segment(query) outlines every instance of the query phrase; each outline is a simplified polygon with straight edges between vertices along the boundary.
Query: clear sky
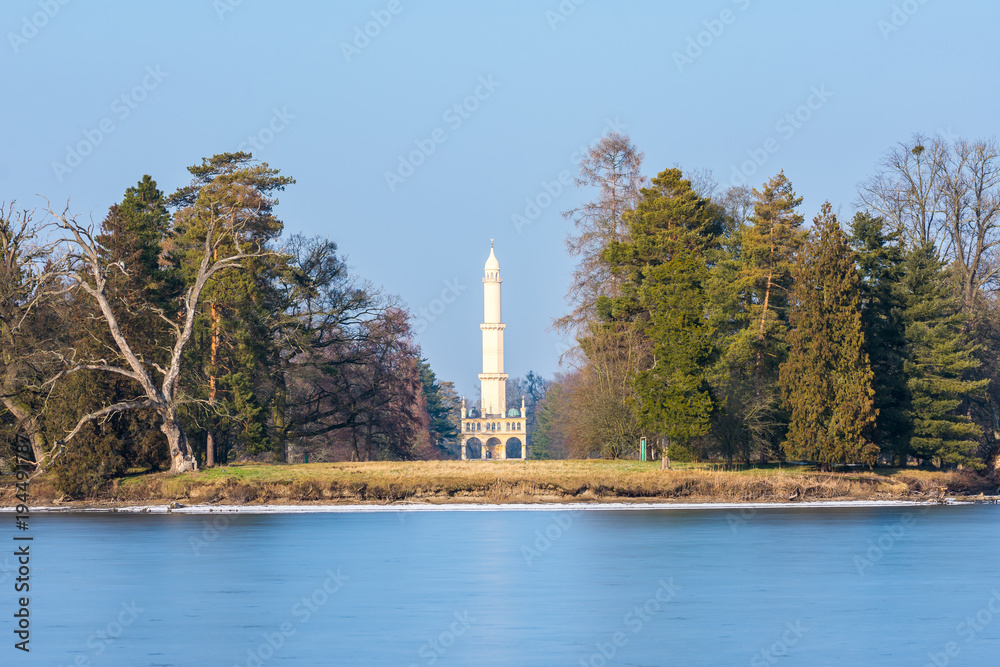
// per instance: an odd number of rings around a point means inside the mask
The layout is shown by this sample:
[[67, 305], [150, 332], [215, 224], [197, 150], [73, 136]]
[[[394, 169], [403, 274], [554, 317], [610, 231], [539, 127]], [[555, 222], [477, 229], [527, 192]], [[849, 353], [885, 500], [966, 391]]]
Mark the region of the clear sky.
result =
[[296, 179], [276, 209], [289, 231], [332, 237], [357, 273], [404, 300], [417, 315], [418, 340], [438, 375], [474, 398], [481, 363], [482, 271], [492, 237], [502, 269], [507, 369], [511, 375], [555, 373], [562, 341], [547, 329], [566, 309], [564, 297], [574, 263], [563, 248], [570, 225], [560, 214], [592, 195], [557, 183], [575, 168], [578, 151], [615, 125], [645, 151], [647, 176], [669, 167], [708, 168], [725, 184], [744, 175], [755, 186], [782, 168], [802, 197], [808, 219], [827, 198], [846, 216], [852, 212], [856, 188], [887, 148], [917, 132], [949, 132], [970, 138], [993, 137], [997, 115], [1000, 3], [968, 0], [853, 0], [834, 2], [715, 0], [705, 2], [560, 0], [485, 2], [386, 0], [343, 1], [179, 0], [152, 2], [85, 2], [81, 0], [5, 0], [0, 8], [3, 128], [0, 197], [31, 208], [42, 194], [96, 220], [147, 172], [169, 193], [189, 180], [185, 167], [215, 153], [245, 149]]

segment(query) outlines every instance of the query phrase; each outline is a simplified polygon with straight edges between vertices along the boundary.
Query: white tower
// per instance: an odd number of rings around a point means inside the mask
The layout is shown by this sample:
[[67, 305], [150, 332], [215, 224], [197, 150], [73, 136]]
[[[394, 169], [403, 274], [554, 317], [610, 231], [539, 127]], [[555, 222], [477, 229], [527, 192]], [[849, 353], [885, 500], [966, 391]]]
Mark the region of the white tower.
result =
[[505, 327], [501, 320], [501, 282], [499, 262], [495, 256], [491, 240], [491, 251], [484, 268], [484, 319], [481, 325], [483, 345], [483, 371], [478, 375], [481, 382], [481, 412], [484, 417], [503, 417], [506, 413], [505, 397], [507, 376], [503, 368], [503, 334]]
[[[481, 382], [481, 403], [478, 410], [474, 407], [467, 411], [464, 397], [461, 406], [461, 458], [465, 461], [468, 457], [467, 445], [471, 439], [480, 442], [480, 459], [508, 459], [508, 450], [516, 457], [527, 459], [526, 418], [525, 401], [523, 396], [520, 409], [515, 406], [508, 409], [506, 405], [506, 382], [508, 377], [504, 370], [504, 353], [503, 336], [505, 327], [501, 315], [501, 288], [500, 265], [494, 253], [492, 239], [491, 250], [484, 268], [484, 317], [481, 325], [483, 348], [483, 366], [479, 378]], [[516, 448], [519, 443], [520, 447], [519, 457]]]

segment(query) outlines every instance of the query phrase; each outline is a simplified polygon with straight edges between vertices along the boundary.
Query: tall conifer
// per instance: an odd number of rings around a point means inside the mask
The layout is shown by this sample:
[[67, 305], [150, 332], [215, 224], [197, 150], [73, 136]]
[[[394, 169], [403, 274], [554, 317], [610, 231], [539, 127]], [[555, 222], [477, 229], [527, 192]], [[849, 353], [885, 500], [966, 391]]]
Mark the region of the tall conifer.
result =
[[784, 450], [790, 458], [817, 461], [827, 468], [833, 463], [875, 463], [878, 449], [864, 435], [877, 416], [873, 406], [872, 373], [864, 346], [861, 312], [860, 281], [855, 265], [855, 255], [849, 246], [829, 203], [825, 203], [814, 221], [813, 237], [808, 241], [796, 265], [788, 339], [790, 348], [787, 361], [780, 368], [780, 383], [783, 400], [791, 416]]
[[969, 464], [975, 453], [982, 430], [959, 410], [965, 400], [985, 390], [989, 380], [970, 381], [964, 377], [981, 364], [975, 355], [976, 347], [970, 342], [965, 330], [966, 316], [961, 311], [961, 304], [948, 283], [944, 265], [937, 257], [932, 245], [914, 247], [907, 255], [902, 286], [905, 302], [904, 319], [907, 345], [907, 358], [904, 365], [911, 402], [908, 416], [912, 425], [910, 448], [913, 455], [926, 460], [936, 458], [944, 465]]

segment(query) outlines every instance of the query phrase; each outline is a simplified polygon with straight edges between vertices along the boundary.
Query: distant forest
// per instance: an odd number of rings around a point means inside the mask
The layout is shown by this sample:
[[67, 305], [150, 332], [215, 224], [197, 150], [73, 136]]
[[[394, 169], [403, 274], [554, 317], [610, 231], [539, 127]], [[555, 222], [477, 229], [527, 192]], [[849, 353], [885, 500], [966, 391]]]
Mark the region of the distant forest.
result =
[[871, 175], [860, 184], [853, 216], [840, 220], [828, 202], [808, 226], [799, 211], [802, 201], [782, 171], [754, 189], [742, 184], [722, 188], [708, 173], [666, 169], [647, 182], [641, 171], [643, 156], [625, 135], [608, 134], [583, 159], [578, 184], [597, 193], [591, 201], [565, 214], [576, 226], [566, 245], [579, 260], [569, 298], [573, 309], [555, 323], [579, 342], [540, 404], [534, 446], [537, 455], [635, 457], [640, 436], [659, 444], [662, 456], [747, 462], [804, 461], [828, 469], [837, 464], [996, 468], [1000, 442], [1000, 149], [994, 140], [971, 141], [917, 136], [888, 150]]
[[[664, 457], [741, 462], [806, 461], [828, 469], [837, 464], [996, 468], [1000, 443], [1000, 151], [995, 142], [917, 136], [888, 150], [859, 189], [853, 217], [841, 221], [828, 202], [808, 225], [790, 180], [782, 171], [757, 187], [719, 185], [708, 172], [669, 168], [646, 180], [642, 155], [627, 136], [610, 132], [588, 150], [576, 184], [595, 193], [592, 200], [564, 214], [574, 225], [566, 246], [577, 259], [567, 313], [554, 324], [576, 342], [554, 379], [531, 374], [508, 381], [508, 402], [528, 399], [528, 450], [533, 458], [591, 457], [634, 458], [644, 436]], [[64, 210], [31, 210], [7, 203], [0, 214], [0, 456], [10, 468], [17, 454], [52, 472], [56, 487], [69, 496], [90, 494], [129, 471], [184, 471], [238, 460], [303, 461], [457, 458], [458, 397], [451, 382], [439, 381], [417, 346], [406, 306], [348, 271], [333, 240], [285, 234], [275, 211], [278, 193], [295, 181], [246, 153], [226, 153], [189, 167], [191, 183], [167, 196], [148, 175], [127, 190], [95, 229]]]

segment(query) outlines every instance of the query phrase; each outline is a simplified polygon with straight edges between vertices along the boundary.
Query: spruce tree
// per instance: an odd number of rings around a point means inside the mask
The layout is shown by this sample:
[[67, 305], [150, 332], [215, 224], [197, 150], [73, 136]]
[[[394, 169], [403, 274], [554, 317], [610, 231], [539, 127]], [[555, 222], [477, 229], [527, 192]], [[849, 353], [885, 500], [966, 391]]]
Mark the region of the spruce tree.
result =
[[909, 453], [911, 423], [907, 413], [909, 409], [909, 396], [904, 369], [906, 349], [904, 324], [902, 320], [903, 295], [898, 286], [902, 277], [904, 252], [899, 242], [899, 232], [889, 232], [883, 218], [859, 211], [852, 220], [850, 242], [856, 253], [858, 269], [861, 278], [862, 320], [865, 333], [865, 347], [874, 376], [875, 407], [879, 413], [870, 433], [871, 440], [877, 444], [882, 452], [900, 465], [905, 465], [905, 458]]
[[864, 347], [859, 278], [855, 265], [855, 257], [828, 202], [814, 220], [813, 236], [807, 243], [795, 267], [788, 339], [790, 347], [787, 361], [780, 367], [780, 383], [783, 401], [791, 416], [784, 451], [790, 458], [817, 461], [826, 469], [833, 463], [875, 463], [878, 449], [864, 435], [877, 416], [873, 404], [872, 373]]
[[903, 314], [906, 339], [906, 359], [904, 367], [911, 400], [908, 416], [911, 422], [910, 450], [914, 456], [924, 460], [937, 458], [942, 465], [970, 464], [973, 460], [982, 430], [959, 410], [965, 401], [985, 391], [988, 380], [970, 381], [965, 377], [981, 365], [975, 354], [977, 348], [970, 341], [965, 329], [967, 317], [961, 310], [961, 304], [948, 282], [944, 263], [937, 259], [933, 245], [922, 245], [911, 250], [906, 256], [901, 286], [905, 303]]

